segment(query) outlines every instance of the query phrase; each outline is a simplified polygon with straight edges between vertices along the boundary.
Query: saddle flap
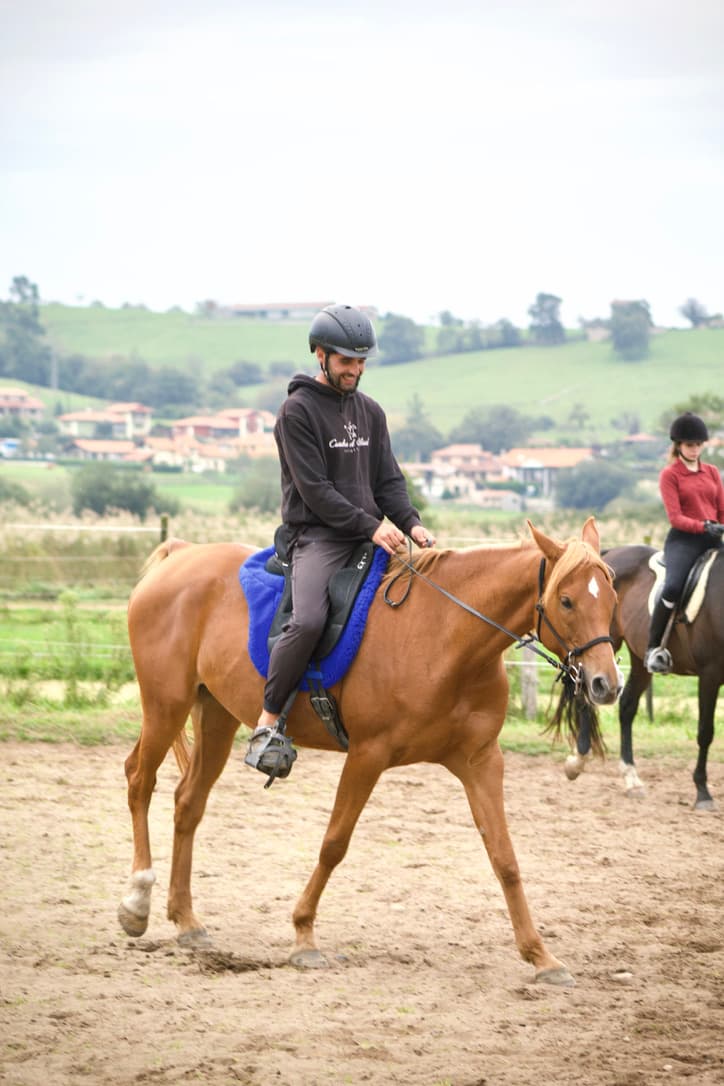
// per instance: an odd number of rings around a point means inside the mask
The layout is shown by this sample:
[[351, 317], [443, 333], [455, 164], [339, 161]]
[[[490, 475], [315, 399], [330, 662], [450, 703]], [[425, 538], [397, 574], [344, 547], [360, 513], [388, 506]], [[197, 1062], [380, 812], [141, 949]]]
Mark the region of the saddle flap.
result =
[[370, 567], [375, 545], [370, 541], [365, 541], [355, 550], [349, 565], [336, 572], [331, 579], [328, 590], [330, 598], [330, 613], [323, 635], [315, 650], [315, 659], [322, 659], [328, 655], [338, 640], [346, 624], [359, 591]]
[[[314, 653], [314, 659], [324, 659], [335, 646], [345, 627], [360, 589], [370, 568], [374, 551], [374, 544], [370, 541], [364, 541], [355, 550], [349, 564], [335, 573], [329, 583], [330, 610], [325, 629]], [[284, 592], [269, 629], [268, 646], [270, 652], [292, 613], [292, 598], [290, 568], [289, 564], [275, 563], [282, 566], [281, 571], [285, 576]], [[276, 572], [272, 566], [279, 557], [278, 552], [266, 562], [267, 571]]]

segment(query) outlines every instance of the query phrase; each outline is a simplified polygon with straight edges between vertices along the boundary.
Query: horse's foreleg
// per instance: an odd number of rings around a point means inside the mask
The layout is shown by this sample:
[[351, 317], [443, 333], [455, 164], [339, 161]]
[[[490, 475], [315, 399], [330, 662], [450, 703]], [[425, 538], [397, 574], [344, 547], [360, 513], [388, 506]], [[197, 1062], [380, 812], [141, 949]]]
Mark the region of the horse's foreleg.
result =
[[620, 699], [619, 708], [620, 742], [620, 757], [619, 770], [624, 781], [625, 795], [629, 798], [642, 798], [645, 794], [645, 787], [639, 776], [634, 762], [633, 747], [633, 722], [637, 712], [641, 696], [650, 685], [651, 677], [644, 667], [643, 662], [631, 652], [631, 670]]
[[547, 950], [538, 931], [534, 927], [525, 895], [517, 861], [507, 827], [503, 796], [503, 755], [496, 741], [476, 765], [449, 766], [463, 783], [476, 827], [481, 835], [492, 866], [503, 890], [514, 932], [517, 947], [522, 959], [535, 966], [535, 980], [558, 985], [570, 986], [575, 982], [566, 967]]
[[204, 926], [193, 913], [191, 888], [192, 855], [195, 832], [203, 816], [210, 790], [222, 771], [228, 759], [239, 722], [204, 689], [191, 712], [195, 738], [190, 762], [175, 791], [174, 840], [167, 909], [168, 918], [177, 926], [179, 943], [204, 946], [210, 941]]
[[289, 961], [298, 968], [324, 968], [328, 963], [316, 946], [314, 927], [319, 900], [334, 869], [344, 858], [356, 823], [385, 766], [373, 751], [348, 753], [337, 787], [334, 805], [320, 851], [318, 862], [293, 912], [293, 920], [296, 936], [295, 946]]
[[698, 694], [698, 708], [699, 712], [697, 737], [698, 755], [693, 777], [697, 793], [694, 809], [705, 811], [716, 810], [716, 804], [708, 788], [707, 771], [708, 751], [714, 737], [714, 717], [719, 689], [719, 684], [716, 678], [711, 678], [703, 673], [699, 677]]
[[148, 925], [152, 889], [156, 876], [153, 872], [148, 821], [148, 812], [158, 769], [186, 717], [186, 710], [175, 719], [168, 719], [161, 723], [144, 710], [144, 719], [140, 738], [124, 764], [128, 785], [128, 802], [132, 823], [134, 851], [129, 889], [118, 907], [118, 919], [124, 931], [133, 938], [144, 934]]

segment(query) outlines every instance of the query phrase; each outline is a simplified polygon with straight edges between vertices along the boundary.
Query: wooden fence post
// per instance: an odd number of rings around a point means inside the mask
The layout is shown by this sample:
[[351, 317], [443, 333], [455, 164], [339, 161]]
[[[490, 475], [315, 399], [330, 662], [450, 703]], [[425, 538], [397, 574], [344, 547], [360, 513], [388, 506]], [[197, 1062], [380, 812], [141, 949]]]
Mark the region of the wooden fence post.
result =
[[522, 653], [523, 658], [521, 662], [521, 698], [524, 715], [527, 719], [535, 719], [537, 711], [537, 655], [529, 648], [523, 648]]
[[168, 536], [168, 514], [162, 513], [160, 520], [160, 542], [164, 542]]

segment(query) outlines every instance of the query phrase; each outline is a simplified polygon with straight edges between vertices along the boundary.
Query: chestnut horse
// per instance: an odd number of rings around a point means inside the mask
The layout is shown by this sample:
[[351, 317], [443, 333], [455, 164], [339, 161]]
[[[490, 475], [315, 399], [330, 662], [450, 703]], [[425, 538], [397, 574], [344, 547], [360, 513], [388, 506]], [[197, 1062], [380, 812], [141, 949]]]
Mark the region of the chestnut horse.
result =
[[[641, 697], [650, 687], [652, 677], [642, 664], [648, 642], [649, 616], [647, 603], [655, 578], [648, 564], [656, 548], [642, 544], [616, 547], [605, 552], [605, 560], [613, 571], [618, 600], [611, 631], [616, 652], [624, 642], [629, 650], [631, 668], [619, 703], [620, 745], [620, 767], [627, 797], [644, 796], [645, 789], [634, 762], [632, 728]], [[706, 594], [697, 617], [691, 625], [674, 622], [668, 644], [673, 662], [673, 675], [698, 675], [698, 724], [697, 733], [698, 755], [693, 777], [696, 793], [694, 809], [706, 811], [715, 809], [715, 803], [708, 787], [707, 771], [708, 751], [714, 736], [714, 719], [719, 690], [724, 681], [724, 559], [720, 553], [712, 565]], [[577, 723], [577, 750], [566, 760], [566, 776], [574, 780], [583, 769], [590, 754], [590, 745], [584, 713]]]
[[[538, 637], [557, 667], [575, 677], [592, 704], [613, 704], [620, 691], [620, 678], [608, 634], [616, 599], [608, 569], [600, 557], [596, 523], [589, 517], [580, 538], [558, 543], [528, 523], [535, 542], [510, 546], [424, 552], [417, 556], [404, 606], [388, 607], [383, 595], [396, 570], [405, 569], [395, 557], [373, 600], [360, 648], [346, 676], [332, 689], [350, 738], [334, 804], [315, 869], [294, 910], [295, 946], [290, 961], [299, 968], [327, 965], [315, 942], [314, 925], [319, 899], [334, 869], [345, 856], [353, 829], [382, 772], [389, 767], [422, 762], [442, 764], [463, 784], [473, 817], [505, 896], [520, 956], [535, 967], [536, 979], [558, 984], [573, 984], [571, 974], [546, 948], [531, 919], [505, 817], [503, 801], [503, 756], [497, 739], [507, 714], [508, 686], [503, 655], [512, 642], [529, 632], [538, 615]], [[174, 843], [167, 909], [183, 943], [203, 945], [209, 938], [193, 910], [190, 886], [193, 840], [210, 791], [228, 759], [239, 722], [254, 725], [262, 706], [263, 682], [246, 653], [247, 604], [237, 574], [253, 549], [235, 544], [196, 545], [173, 541], [160, 544], [150, 557], [129, 602], [128, 623], [143, 712], [142, 734], [125, 764], [134, 838], [134, 854], [130, 889], [118, 908], [121, 925], [130, 936], [141, 936], [147, 929], [153, 874], [147, 815], [158, 768], [172, 745], [183, 774], [176, 790]], [[288, 730], [296, 745], [338, 750], [305, 695], [298, 696], [289, 715]], [[184, 724], [190, 714], [195, 738], [189, 759]], [[253, 773], [249, 786], [262, 783]]]

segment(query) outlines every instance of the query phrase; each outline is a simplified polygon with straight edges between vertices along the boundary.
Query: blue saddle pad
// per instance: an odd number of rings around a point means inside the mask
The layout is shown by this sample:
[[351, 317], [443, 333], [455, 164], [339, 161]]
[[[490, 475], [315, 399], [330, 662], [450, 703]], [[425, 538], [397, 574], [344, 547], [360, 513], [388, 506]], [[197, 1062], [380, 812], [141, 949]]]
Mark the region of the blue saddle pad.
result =
[[[267, 644], [270, 627], [283, 593], [285, 577], [270, 573], [264, 568], [275, 549], [271, 547], [251, 555], [239, 569], [239, 578], [249, 609], [248, 653], [253, 663], [263, 677], [268, 675], [269, 655]], [[312, 670], [313, 677], [318, 677], [325, 688], [331, 687], [341, 680], [355, 657], [364, 632], [368, 611], [388, 564], [389, 556], [382, 548], [376, 548], [369, 571], [359, 591], [348, 621], [339, 639], [328, 656], [319, 662], [319, 671]], [[310, 690], [306, 677], [301, 684], [301, 689]]]

